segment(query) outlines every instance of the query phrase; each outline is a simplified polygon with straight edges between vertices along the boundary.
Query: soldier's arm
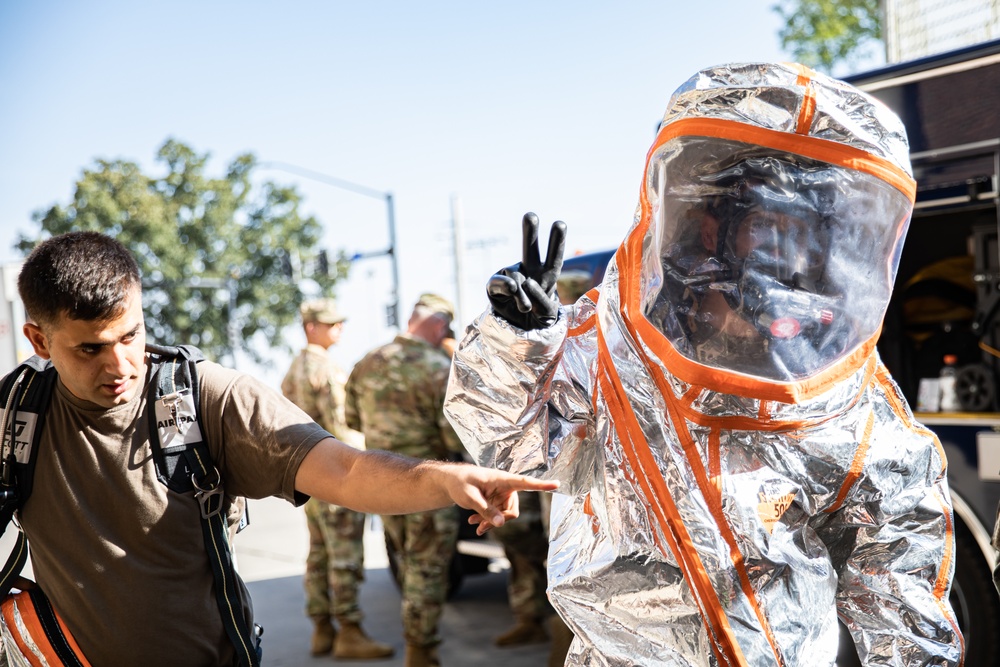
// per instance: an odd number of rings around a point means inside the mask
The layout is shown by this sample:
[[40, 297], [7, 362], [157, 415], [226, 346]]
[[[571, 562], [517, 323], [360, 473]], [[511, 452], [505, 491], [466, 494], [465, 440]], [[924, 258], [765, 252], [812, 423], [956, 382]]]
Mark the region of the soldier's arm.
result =
[[466, 458], [466, 450], [461, 440], [444, 413], [444, 405], [450, 369], [450, 363], [448, 366], [437, 368], [432, 376], [432, 381], [427, 390], [427, 394], [432, 404], [440, 439], [446, 451], [453, 455], [453, 460], [461, 460]]
[[345, 386], [345, 419], [347, 427], [356, 431], [361, 431], [361, 421], [357, 403], [356, 382], [356, 377], [357, 367], [353, 370]]
[[335, 365], [331, 364], [324, 375], [322, 391], [317, 393], [317, 402], [325, 421], [321, 422], [327, 430], [339, 440], [357, 449], [364, 448], [364, 436], [356, 430], [349, 427], [346, 420], [346, 396], [345, 379], [341, 370]]
[[290, 400], [293, 400], [294, 392], [294, 372], [296, 363], [293, 359], [293, 362], [283, 378], [280, 388], [283, 395]]
[[386, 514], [400, 514], [432, 510], [454, 504], [476, 512], [473, 523], [478, 523], [480, 534], [518, 515], [516, 492], [520, 490], [539, 491], [555, 490], [557, 484], [469, 464], [447, 463], [414, 459], [384, 451], [359, 451], [333, 438], [326, 438], [310, 450], [297, 471], [295, 485], [297, 491], [331, 503], [367, 513]]
[[314, 376], [310, 378], [316, 410], [318, 414], [317, 422], [333, 435], [340, 437], [337, 432], [338, 422], [338, 416], [333, 384], [334, 378], [324, 368]]

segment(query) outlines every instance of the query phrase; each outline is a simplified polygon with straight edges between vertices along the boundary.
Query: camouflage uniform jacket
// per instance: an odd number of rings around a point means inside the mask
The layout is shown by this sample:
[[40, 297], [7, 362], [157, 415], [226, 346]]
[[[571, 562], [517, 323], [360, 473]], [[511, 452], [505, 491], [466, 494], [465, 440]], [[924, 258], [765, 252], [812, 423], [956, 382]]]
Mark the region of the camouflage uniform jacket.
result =
[[347, 427], [345, 416], [345, 386], [347, 375], [329, 355], [326, 349], [318, 345], [308, 344], [294, 360], [281, 384], [282, 393], [325, 429], [340, 440], [358, 449], [364, 449], [364, 439], [361, 434]]
[[346, 416], [348, 427], [363, 431], [368, 449], [383, 449], [418, 458], [442, 460], [454, 459], [465, 450], [443, 413], [443, 404], [450, 367], [450, 358], [445, 352], [416, 337], [400, 333], [393, 342], [369, 352], [354, 368], [346, 387]]

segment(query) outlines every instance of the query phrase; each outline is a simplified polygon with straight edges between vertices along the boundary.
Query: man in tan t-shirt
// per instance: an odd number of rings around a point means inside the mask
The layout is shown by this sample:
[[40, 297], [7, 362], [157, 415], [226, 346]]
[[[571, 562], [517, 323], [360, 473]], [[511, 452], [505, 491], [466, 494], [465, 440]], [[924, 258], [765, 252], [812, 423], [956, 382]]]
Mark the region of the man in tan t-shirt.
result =
[[[241, 665], [249, 662], [238, 657], [221, 624], [195, 494], [170, 491], [158, 478], [150, 450], [146, 385], [162, 359], [146, 351], [139, 268], [129, 251], [117, 241], [96, 232], [73, 232], [46, 239], [25, 259], [17, 285], [29, 319], [23, 330], [39, 357], [49, 360], [59, 375], [41, 432], [32, 492], [18, 517], [30, 544], [34, 574], [91, 665]], [[250, 377], [206, 361], [197, 365], [204, 435], [228, 498], [278, 496], [300, 505], [310, 496], [369, 513], [390, 514], [423, 511], [455, 503], [475, 511], [481, 533], [517, 515], [516, 490], [550, 490], [555, 485], [471, 465], [418, 461], [386, 452], [362, 452], [338, 441], [285, 398]], [[243, 608], [230, 610], [252, 626], [252, 610], [246, 588], [238, 581]]]

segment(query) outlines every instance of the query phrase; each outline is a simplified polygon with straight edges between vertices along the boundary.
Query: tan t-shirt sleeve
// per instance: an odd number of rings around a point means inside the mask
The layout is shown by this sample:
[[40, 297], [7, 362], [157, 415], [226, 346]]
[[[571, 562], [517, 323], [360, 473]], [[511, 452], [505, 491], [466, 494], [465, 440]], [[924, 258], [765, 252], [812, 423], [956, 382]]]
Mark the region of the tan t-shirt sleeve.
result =
[[250, 376], [220, 366], [211, 362], [203, 362], [198, 365], [201, 390], [202, 417], [208, 443], [216, 464], [223, 476], [227, 494], [252, 498], [278, 496], [300, 506], [308, 497], [295, 491], [294, 484], [298, 468], [308, 452], [321, 440], [332, 436], [280, 393]]

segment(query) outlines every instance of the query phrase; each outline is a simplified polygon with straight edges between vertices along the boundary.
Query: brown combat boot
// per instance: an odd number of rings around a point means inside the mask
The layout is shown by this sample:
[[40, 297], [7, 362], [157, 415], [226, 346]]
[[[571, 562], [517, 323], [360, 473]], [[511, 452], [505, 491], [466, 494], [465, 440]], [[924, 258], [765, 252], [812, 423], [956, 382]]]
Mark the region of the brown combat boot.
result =
[[333, 625], [329, 616], [314, 616], [312, 618], [314, 625], [314, 629], [311, 640], [310, 651], [311, 655], [316, 656], [329, 654], [332, 650], [337, 633]]
[[440, 663], [436, 646], [431, 647], [417, 646], [407, 643], [405, 656], [404, 667], [440, 667]]
[[390, 657], [394, 654], [394, 650], [391, 646], [377, 642], [368, 637], [358, 623], [341, 621], [340, 628], [335, 641], [333, 654], [336, 659], [374, 659]]
[[518, 617], [514, 627], [494, 639], [495, 645], [499, 647], [516, 646], [543, 642], [548, 639], [548, 635], [539, 618], [531, 616]]

